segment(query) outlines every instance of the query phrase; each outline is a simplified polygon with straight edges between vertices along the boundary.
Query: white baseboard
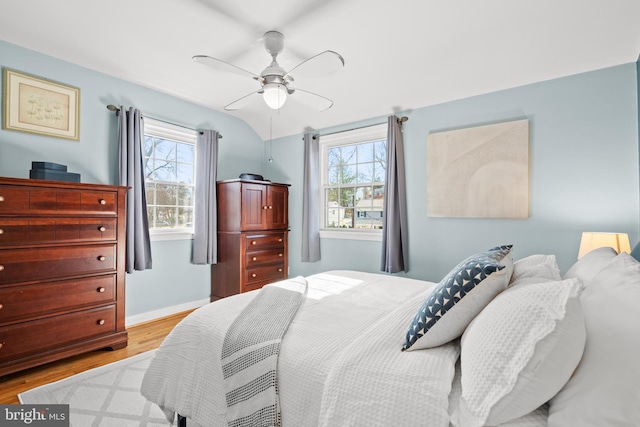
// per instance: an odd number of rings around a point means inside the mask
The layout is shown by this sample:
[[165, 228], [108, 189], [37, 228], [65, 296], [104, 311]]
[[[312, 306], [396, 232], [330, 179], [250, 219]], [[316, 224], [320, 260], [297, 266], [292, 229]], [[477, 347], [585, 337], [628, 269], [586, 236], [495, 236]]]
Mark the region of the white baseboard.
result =
[[125, 326], [128, 327], [137, 324], [153, 320], [181, 312], [198, 308], [209, 303], [210, 299], [204, 299], [181, 304], [160, 309], [131, 316], [127, 316], [125, 319]]

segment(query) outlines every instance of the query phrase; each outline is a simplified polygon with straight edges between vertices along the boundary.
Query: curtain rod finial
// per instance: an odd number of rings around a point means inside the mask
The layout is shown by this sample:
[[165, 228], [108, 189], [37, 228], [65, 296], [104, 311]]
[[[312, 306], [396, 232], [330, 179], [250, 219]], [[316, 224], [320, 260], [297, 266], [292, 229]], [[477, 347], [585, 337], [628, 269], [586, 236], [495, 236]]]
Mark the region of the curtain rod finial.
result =
[[119, 111], [119, 108], [112, 104], [110, 104], [106, 106], [107, 109], [113, 112]]
[[404, 116], [399, 119], [402, 123], [407, 121], [410, 119], [406, 116]]

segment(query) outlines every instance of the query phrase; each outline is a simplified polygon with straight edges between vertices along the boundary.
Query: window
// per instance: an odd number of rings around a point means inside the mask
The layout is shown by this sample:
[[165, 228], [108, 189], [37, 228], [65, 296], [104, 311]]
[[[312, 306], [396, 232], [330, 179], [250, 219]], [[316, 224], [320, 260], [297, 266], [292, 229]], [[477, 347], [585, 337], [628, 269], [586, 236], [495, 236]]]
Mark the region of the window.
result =
[[144, 123], [144, 152], [147, 207], [150, 231], [154, 234], [183, 232], [192, 234], [193, 226], [194, 200], [195, 190], [195, 155], [196, 131], [145, 118]]
[[365, 239], [380, 240], [381, 236], [385, 191], [387, 144], [387, 125], [383, 124], [325, 136], [320, 138], [321, 186], [321, 203], [320, 228], [322, 237]]

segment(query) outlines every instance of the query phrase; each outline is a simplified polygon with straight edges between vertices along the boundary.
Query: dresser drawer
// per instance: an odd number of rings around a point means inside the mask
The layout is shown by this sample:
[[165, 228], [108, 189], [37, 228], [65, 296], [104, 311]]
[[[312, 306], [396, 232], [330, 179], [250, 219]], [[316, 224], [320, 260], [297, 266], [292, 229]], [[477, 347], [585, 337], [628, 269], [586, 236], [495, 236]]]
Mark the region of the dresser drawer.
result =
[[280, 262], [280, 263], [250, 268], [246, 268], [244, 272], [246, 284], [268, 281], [280, 280], [285, 278], [286, 274], [284, 262]]
[[245, 245], [246, 251], [252, 251], [272, 247], [280, 247], [284, 248], [285, 237], [284, 233], [275, 233], [271, 234], [248, 234], [244, 236], [245, 240]]
[[59, 311], [91, 305], [103, 305], [116, 301], [116, 277], [114, 273], [110, 275], [73, 280], [58, 281], [33, 285], [12, 286], [0, 288], [0, 324], [26, 319], [31, 317], [45, 315]]
[[114, 272], [116, 268], [116, 244], [100, 244], [98, 245], [84, 245], [60, 247], [13, 249], [0, 249], [0, 285], [41, 280], [46, 280], [84, 274]]
[[78, 213], [105, 213], [116, 214], [117, 198], [117, 192], [99, 191], [79, 191], [66, 189], [27, 187], [0, 186], [0, 214], [53, 214]]
[[0, 245], [34, 244], [56, 242], [116, 240], [117, 218], [0, 218]]
[[0, 328], [0, 362], [15, 357], [31, 353], [35, 353], [85, 339], [115, 332], [115, 321], [116, 309], [114, 305], [77, 312], [6, 326]]
[[284, 256], [284, 247], [280, 248], [268, 249], [263, 250], [251, 251], [247, 251], [245, 254], [245, 267], [250, 268], [256, 266], [273, 263], [283, 262]]

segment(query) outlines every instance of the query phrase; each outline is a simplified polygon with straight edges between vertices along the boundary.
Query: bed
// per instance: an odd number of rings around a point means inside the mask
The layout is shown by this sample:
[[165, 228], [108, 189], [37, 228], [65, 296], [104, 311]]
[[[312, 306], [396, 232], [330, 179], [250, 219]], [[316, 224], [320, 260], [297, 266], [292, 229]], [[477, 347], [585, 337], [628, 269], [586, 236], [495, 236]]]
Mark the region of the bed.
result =
[[[610, 248], [602, 248], [585, 255], [562, 278], [553, 255], [535, 255], [514, 261], [512, 246], [502, 246], [468, 256], [438, 283], [389, 275], [340, 270], [291, 279], [266, 286], [285, 289], [304, 284], [303, 296], [277, 345], [277, 424], [286, 427], [319, 426], [399, 426], [460, 427], [494, 425], [513, 427], [606, 426], [640, 425], [640, 370], [634, 359], [640, 348], [637, 337], [640, 314], [635, 308], [640, 300], [640, 263], [627, 253], [617, 254]], [[188, 427], [259, 425], [245, 421], [229, 422], [228, 389], [220, 358], [238, 319], [249, 319], [256, 331], [264, 327], [264, 312], [248, 317], [247, 310], [262, 297], [260, 290], [218, 300], [191, 313], [169, 334], [157, 352], [143, 380], [142, 395], [162, 408], [169, 420], [185, 417]]]

